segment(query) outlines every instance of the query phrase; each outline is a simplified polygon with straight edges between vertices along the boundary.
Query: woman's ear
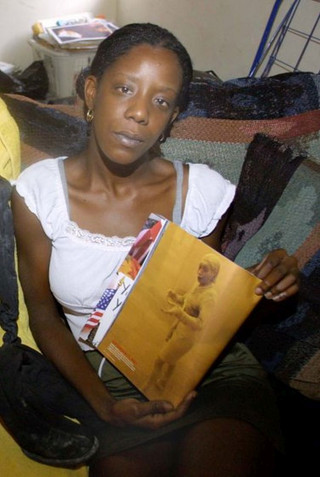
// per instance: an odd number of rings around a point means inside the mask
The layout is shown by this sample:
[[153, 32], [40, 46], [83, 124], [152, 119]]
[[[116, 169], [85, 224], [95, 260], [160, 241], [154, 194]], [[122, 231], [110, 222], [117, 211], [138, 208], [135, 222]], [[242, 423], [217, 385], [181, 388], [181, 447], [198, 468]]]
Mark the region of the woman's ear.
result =
[[93, 110], [94, 108], [95, 100], [97, 89], [97, 80], [95, 76], [90, 75], [86, 78], [84, 88], [84, 97], [87, 108]]
[[171, 129], [173, 124], [175, 120], [179, 114], [180, 110], [179, 107], [176, 107], [173, 112], [169, 121], [164, 131], [160, 137], [159, 139], [160, 143], [163, 143], [170, 134]]
[[179, 107], [177, 106], [174, 110], [171, 116], [171, 118], [162, 136], [164, 138], [159, 142], [164, 142], [165, 138], [169, 135], [174, 122], [178, 115], [179, 115], [180, 111]]
[[170, 122], [170, 126], [172, 125], [175, 120], [178, 116], [180, 112], [180, 110], [178, 106], [174, 109]]

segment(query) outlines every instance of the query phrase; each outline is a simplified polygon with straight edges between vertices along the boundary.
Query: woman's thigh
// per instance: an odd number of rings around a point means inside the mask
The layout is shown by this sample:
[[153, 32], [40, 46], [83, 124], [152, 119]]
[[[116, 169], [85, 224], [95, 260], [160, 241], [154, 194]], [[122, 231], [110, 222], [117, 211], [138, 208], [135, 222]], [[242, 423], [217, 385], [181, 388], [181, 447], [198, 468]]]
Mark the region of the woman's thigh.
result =
[[176, 455], [176, 467], [174, 473], [175, 477], [268, 477], [273, 475], [275, 455], [275, 449], [262, 433], [249, 423], [233, 418], [216, 418], [201, 422], [189, 428], [180, 442], [179, 451]]
[[172, 469], [174, 468], [175, 458], [179, 441], [179, 437], [172, 433], [167, 435], [163, 438], [154, 440], [144, 444], [98, 460], [90, 467], [90, 472], [89, 477], [173, 477]]
[[90, 469], [90, 477], [208, 477], [271, 477], [273, 472], [275, 456], [275, 449], [262, 434], [253, 426], [246, 422], [231, 418], [215, 418], [204, 421], [170, 434], [164, 437], [122, 452], [98, 460]]

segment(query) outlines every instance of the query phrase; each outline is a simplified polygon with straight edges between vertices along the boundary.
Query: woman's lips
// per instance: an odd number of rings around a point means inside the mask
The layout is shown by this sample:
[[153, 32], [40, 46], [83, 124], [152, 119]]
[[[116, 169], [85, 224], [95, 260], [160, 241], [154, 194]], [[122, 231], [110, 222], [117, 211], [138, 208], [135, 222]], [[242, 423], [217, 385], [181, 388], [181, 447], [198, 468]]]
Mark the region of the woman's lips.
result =
[[123, 131], [115, 133], [115, 135], [117, 139], [123, 146], [131, 148], [137, 147], [143, 143], [143, 139], [141, 137], [129, 132], [121, 132]]

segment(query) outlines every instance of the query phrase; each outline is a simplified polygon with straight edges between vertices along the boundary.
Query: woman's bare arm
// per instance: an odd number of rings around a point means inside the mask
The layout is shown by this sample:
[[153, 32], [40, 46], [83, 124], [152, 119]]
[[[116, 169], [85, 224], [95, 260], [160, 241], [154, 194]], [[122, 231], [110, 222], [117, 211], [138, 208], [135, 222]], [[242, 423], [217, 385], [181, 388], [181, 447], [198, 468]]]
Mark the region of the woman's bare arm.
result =
[[17, 246], [19, 276], [29, 314], [30, 327], [34, 337], [40, 349], [60, 371], [81, 393], [92, 406], [98, 414], [103, 413], [108, 397], [112, 403], [112, 398], [108, 394], [104, 385], [84, 356], [73, 336], [61, 317], [55, 300], [50, 289], [48, 277], [51, 248], [51, 243], [45, 234], [37, 217], [29, 211], [24, 202], [15, 191], [12, 198], [12, 205]]

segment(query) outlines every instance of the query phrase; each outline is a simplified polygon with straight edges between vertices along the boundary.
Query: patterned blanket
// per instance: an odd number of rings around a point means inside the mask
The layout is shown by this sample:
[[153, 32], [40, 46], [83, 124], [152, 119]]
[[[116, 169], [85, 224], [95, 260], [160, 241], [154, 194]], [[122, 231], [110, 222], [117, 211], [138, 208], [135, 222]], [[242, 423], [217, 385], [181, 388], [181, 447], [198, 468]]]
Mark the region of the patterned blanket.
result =
[[[304, 180], [297, 181], [301, 188], [292, 188], [292, 184], [308, 162], [304, 153], [265, 135], [257, 134], [248, 147], [239, 180], [233, 209], [224, 234], [222, 247], [226, 257], [238, 261], [243, 247], [249, 249], [254, 246], [255, 237], [260, 233], [267, 249], [284, 246], [283, 239], [287, 229], [292, 227], [287, 221], [285, 204], [289, 200], [291, 207], [286, 211], [295, 217], [294, 221], [300, 232], [305, 228], [305, 239], [295, 252], [301, 267], [301, 288], [298, 296], [280, 304], [269, 303], [262, 301], [258, 309], [254, 311], [250, 319], [256, 325], [243, 332], [241, 336], [253, 353], [267, 370], [281, 380], [310, 398], [320, 400], [320, 225], [320, 167], [311, 163], [310, 174], [304, 175]], [[277, 208], [281, 211], [276, 228], [274, 221], [269, 224], [268, 218]], [[308, 191], [303, 200], [303, 193]], [[294, 193], [299, 198], [294, 200]], [[279, 241], [273, 244], [272, 240]]]
[[267, 370], [289, 385], [308, 397], [316, 400], [320, 400], [320, 333], [319, 329], [320, 307], [320, 251], [318, 250], [302, 270], [302, 285], [298, 303], [291, 312], [283, 306], [273, 310], [272, 322], [267, 321], [255, 328], [247, 341], [247, 345]]
[[298, 73], [286, 73], [266, 78], [242, 78], [221, 82], [209, 75], [194, 80], [191, 86], [189, 106], [185, 112], [179, 118], [183, 119], [190, 116], [229, 119], [271, 119], [295, 115], [308, 111], [319, 109], [320, 87], [320, 76], [317, 74], [296, 72]]
[[[243, 266], [258, 262], [268, 249], [283, 247], [296, 255], [303, 274], [302, 289], [298, 301], [292, 301], [269, 311], [267, 307], [263, 310], [263, 319], [245, 339], [250, 348], [266, 368], [286, 383], [313, 398], [320, 398], [320, 348], [319, 313], [320, 279], [319, 264], [320, 234], [320, 146], [319, 75], [294, 74], [264, 80], [240, 79], [221, 84], [215, 80], [197, 80], [192, 84], [190, 106], [175, 125], [168, 140], [162, 146], [162, 153], [173, 159], [195, 162], [206, 162], [238, 185], [234, 206], [223, 239], [223, 250], [226, 255]], [[45, 105], [12, 95], [5, 95], [4, 99], [21, 132], [23, 166], [45, 157], [76, 153], [84, 147], [87, 139], [87, 127], [79, 108], [61, 105]]]
[[278, 201], [293, 174], [297, 168], [306, 157], [304, 152], [296, 151], [291, 147], [262, 134], [257, 134], [249, 145], [242, 168], [234, 201], [233, 209], [227, 224], [222, 243], [222, 250], [229, 259], [234, 260], [241, 249], [248, 241], [262, 226], [268, 218]]

